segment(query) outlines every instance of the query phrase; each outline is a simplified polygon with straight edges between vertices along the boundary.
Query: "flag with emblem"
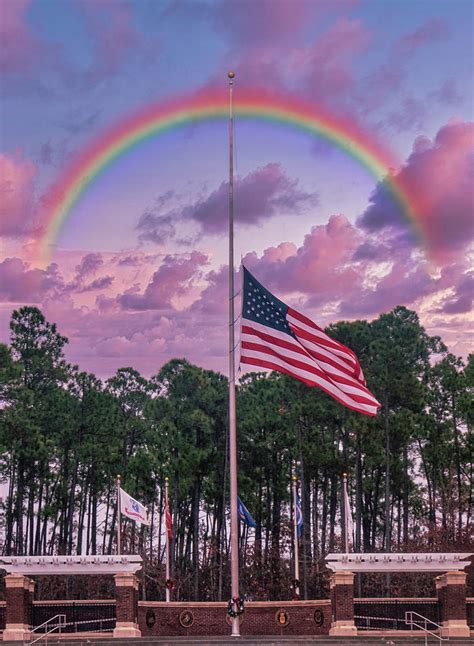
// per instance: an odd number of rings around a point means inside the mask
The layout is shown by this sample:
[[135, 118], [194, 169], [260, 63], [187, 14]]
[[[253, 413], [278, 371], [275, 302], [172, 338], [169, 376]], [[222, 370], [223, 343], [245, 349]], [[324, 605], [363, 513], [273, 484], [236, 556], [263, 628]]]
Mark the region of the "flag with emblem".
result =
[[145, 506], [133, 498], [120, 487], [120, 506], [121, 514], [143, 525], [149, 525], [148, 515]]
[[296, 516], [297, 532], [298, 538], [300, 538], [303, 525], [303, 517], [300, 497], [297, 494], [296, 499]]
[[257, 281], [247, 269], [243, 266], [244, 282], [241, 327], [241, 363], [286, 373], [310, 386], [318, 387], [348, 408], [370, 416], [375, 416], [380, 404], [367, 388], [362, 370], [355, 354], [350, 349], [330, 337], [318, 326], [304, 315], [283, 303]]
[[353, 539], [354, 530], [354, 526], [350, 502], [347, 489], [347, 485], [344, 488], [344, 508], [345, 528], [347, 535], [348, 539], [348, 543], [354, 543], [354, 537]]
[[172, 517], [169, 506], [168, 493], [168, 491], [166, 491], [165, 508], [165, 517], [166, 529], [168, 537], [171, 538], [173, 537], [173, 522]]
[[238, 516], [239, 520], [243, 522], [249, 526], [254, 528], [256, 527], [256, 523], [252, 516], [246, 507], [241, 500], [239, 496], [237, 497]]

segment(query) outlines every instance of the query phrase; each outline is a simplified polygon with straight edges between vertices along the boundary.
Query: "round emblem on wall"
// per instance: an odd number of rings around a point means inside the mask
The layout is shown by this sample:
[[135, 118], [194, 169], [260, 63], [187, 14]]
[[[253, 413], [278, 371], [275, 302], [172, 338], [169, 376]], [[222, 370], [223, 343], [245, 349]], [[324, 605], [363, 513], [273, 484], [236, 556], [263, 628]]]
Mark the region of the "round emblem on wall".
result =
[[194, 613], [189, 610], [184, 610], [180, 613], [179, 618], [179, 622], [182, 627], [187, 628], [191, 627], [193, 625], [194, 621]]
[[324, 623], [324, 614], [321, 608], [316, 608], [313, 616], [316, 626], [321, 627]]
[[154, 611], [150, 609], [148, 609], [146, 613], [145, 621], [148, 628], [152, 628], [154, 625], [156, 621], [156, 617]]
[[276, 612], [275, 617], [275, 619], [277, 623], [280, 627], [286, 627], [289, 623], [290, 618], [289, 614], [286, 610], [282, 609], [280, 609]]

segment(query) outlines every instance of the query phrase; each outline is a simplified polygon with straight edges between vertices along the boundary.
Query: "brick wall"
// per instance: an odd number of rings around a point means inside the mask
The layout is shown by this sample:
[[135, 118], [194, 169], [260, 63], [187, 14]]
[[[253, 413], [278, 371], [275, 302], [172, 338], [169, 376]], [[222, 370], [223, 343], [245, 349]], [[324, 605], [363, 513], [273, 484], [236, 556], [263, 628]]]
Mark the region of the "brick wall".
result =
[[6, 624], [24, 624], [29, 625], [31, 620], [31, 607], [30, 603], [31, 599], [31, 595], [28, 588], [11, 588], [6, 590], [6, 597], [7, 601], [6, 608]]
[[133, 587], [122, 587], [116, 586], [116, 622], [137, 622], [136, 609], [137, 608], [138, 594], [137, 590]]
[[354, 608], [353, 585], [347, 584], [342, 585], [335, 585], [331, 591], [332, 611], [332, 615], [335, 621], [348, 620], [354, 620]]
[[440, 608], [440, 619], [442, 623], [449, 620], [461, 620], [466, 621], [467, 616], [466, 609], [466, 585], [455, 585], [451, 584], [442, 587], [438, 591], [438, 596]]
[[[207, 603], [201, 602], [169, 602], [140, 602], [138, 612], [139, 626], [143, 636], [188, 636], [211, 635], [230, 635], [230, 627], [226, 620], [227, 603], [211, 602]], [[331, 624], [331, 609], [329, 601], [321, 601], [285, 602], [247, 602], [240, 626], [241, 635], [327, 635]], [[281, 624], [282, 619], [286, 625]]]

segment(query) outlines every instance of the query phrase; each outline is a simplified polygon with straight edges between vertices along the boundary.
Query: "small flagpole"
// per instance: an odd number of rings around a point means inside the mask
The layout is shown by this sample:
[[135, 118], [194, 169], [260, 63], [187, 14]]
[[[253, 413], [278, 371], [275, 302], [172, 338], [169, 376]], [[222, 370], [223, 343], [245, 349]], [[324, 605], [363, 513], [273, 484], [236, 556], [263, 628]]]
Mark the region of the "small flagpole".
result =
[[299, 545], [298, 536], [297, 513], [297, 478], [295, 474], [292, 477], [293, 505], [293, 519], [294, 541], [294, 566], [295, 586], [294, 590], [295, 598], [299, 599], [300, 595], [299, 582]]
[[[229, 85], [229, 432], [230, 466], [230, 499], [231, 521], [231, 594], [233, 600], [239, 598], [239, 569], [238, 536], [237, 499], [238, 492], [237, 483], [237, 453], [236, 430], [235, 383], [235, 335], [234, 296], [234, 233], [233, 229], [234, 219], [233, 190], [233, 82], [235, 72], [228, 71]], [[231, 636], [240, 637], [239, 616], [232, 617], [232, 627]], [[234, 601], [233, 608], [237, 611], [237, 605]]]
[[171, 592], [169, 588], [170, 574], [170, 550], [168, 530], [168, 524], [166, 520], [166, 514], [169, 509], [168, 494], [168, 477], [165, 477], [165, 514], [166, 540], [165, 544], [166, 572], [165, 571], [166, 579], [166, 602], [170, 602]]
[[349, 553], [349, 521], [348, 523], [349, 515], [349, 510], [347, 507], [348, 496], [347, 487], [347, 473], [343, 473], [343, 503], [344, 525], [344, 553], [347, 554]]
[[116, 488], [117, 510], [117, 553], [119, 556], [122, 552], [121, 537], [121, 500], [120, 496], [121, 482], [121, 477], [118, 473], [116, 481]]

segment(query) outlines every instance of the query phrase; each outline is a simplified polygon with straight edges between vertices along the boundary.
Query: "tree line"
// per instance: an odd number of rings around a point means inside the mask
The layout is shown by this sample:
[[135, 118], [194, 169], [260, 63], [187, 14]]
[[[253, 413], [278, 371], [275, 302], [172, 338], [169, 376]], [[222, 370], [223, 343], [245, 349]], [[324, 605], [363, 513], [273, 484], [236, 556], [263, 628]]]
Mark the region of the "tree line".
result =
[[[65, 361], [64, 348], [68, 341], [35, 307], [24, 307], [11, 314], [11, 345], [0, 345], [0, 476], [4, 493], [1, 553], [5, 555], [72, 554], [112, 554], [116, 548], [117, 511], [115, 490], [116, 474], [121, 474], [123, 488], [149, 507], [150, 528], [127, 521], [123, 523], [124, 550], [144, 555], [144, 592], [161, 598], [164, 587], [164, 478], [169, 477], [174, 533], [171, 546], [173, 594], [178, 599], [227, 599], [230, 593], [227, 377], [180, 359], [170, 360], [148, 380], [131, 367], [124, 367], [105, 382]], [[415, 312], [400, 306], [372, 321], [338, 322], [326, 331], [357, 354], [369, 386], [382, 405], [375, 419], [347, 410], [322, 392], [281, 374], [248, 373], [241, 375], [237, 391], [239, 494], [255, 519], [256, 529], [240, 529], [241, 591], [253, 599], [292, 598], [292, 523], [291, 475], [298, 473], [304, 522], [300, 547], [301, 591], [303, 597], [325, 596], [324, 555], [342, 549], [341, 474], [347, 472], [354, 520], [353, 551], [446, 550], [468, 548], [472, 508], [472, 441], [474, 354], [465, 362], [449, 353], [440, 338], [427, 335]]]

